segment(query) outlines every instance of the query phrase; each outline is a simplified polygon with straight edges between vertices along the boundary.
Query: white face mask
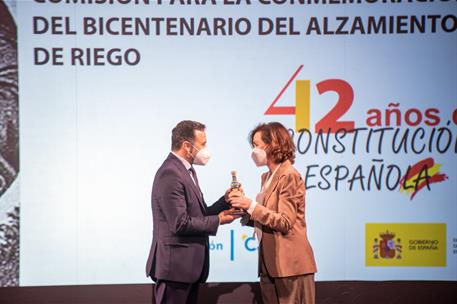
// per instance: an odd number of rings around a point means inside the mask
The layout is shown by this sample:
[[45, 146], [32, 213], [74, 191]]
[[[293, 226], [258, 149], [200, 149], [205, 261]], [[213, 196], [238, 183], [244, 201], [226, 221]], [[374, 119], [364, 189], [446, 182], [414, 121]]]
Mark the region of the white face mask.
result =
[[261, 149], [256, 147], [257, 148], [254, 148], [251, 154], [251, 156], [253, 160], [257, 167], [266, 166], [267, 164], [267, 156], [265, 150]]
[[202, 166], [206, 165], [211, 157], [211, 155], [209, 151], [206, 147], [200, 150], [195, 147], [195, 146], [191, 144], [198, 152], [194, 157], [194, 159], [193, 164], [198, 165], [202, 165]]

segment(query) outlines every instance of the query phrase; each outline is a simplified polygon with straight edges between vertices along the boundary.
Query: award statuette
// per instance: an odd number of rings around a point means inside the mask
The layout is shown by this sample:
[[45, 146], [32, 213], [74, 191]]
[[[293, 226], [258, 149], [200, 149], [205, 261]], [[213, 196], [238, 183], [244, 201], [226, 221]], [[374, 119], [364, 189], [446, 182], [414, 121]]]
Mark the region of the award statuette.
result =
[[[232, 172], [231, 170], [232, 180], [230, 188], [231, 186], [231, 191], [235, 191], [233, 190], [239, 191], [241, 186], [237, 179], [237, 172], [233, 170]], [[233, 214], [238, 215], [244, 215], [245, 213], [245, 211], [241, 209], [237, 208], [236, 209], [233, 213]]]

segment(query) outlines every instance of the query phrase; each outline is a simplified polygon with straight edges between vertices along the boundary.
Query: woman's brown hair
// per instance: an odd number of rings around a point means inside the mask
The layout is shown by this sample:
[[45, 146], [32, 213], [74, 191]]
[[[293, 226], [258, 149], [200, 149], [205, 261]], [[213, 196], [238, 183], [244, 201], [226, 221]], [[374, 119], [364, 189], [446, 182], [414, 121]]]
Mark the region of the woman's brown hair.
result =
[[251, 131], [249, 137], [251, 146], [253, 146], [253, 142], [254, 136], [257, 132], [260, 132], [262, 140], [268, 145], [266, 152], [269, 159], [275, 163], [281, 163], [288, 160], [293, 164], [295, 160], [295, 152], [296, 148], [291, 136], [287, 129], [279, 122], [272, 122], [268, 123], [264, 123], [260, 124], [255, 128]]

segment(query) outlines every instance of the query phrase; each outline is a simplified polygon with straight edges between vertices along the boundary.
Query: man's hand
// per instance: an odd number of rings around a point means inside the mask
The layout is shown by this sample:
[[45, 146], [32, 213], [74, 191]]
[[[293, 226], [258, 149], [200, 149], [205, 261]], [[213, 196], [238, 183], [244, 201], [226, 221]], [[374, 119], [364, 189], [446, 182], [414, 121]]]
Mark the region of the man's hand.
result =
[[239, 208], [245, 210], [249, 209], [249, 208], [251, 205], [252, 200], [244, 196], [244, 193], [242, 193], [238, 191], [233, 191], [233, 192], [229, 194], [229, 202], [233, 208]]
[[230, 208], [232, 209], [225, 210], [218, 214], [220, 224], [222, 225], [224, 224], [228, 224], [232, 222], [236, 219], [241, 217], [241, 215], [234, 214], [232, 213], [237, 211], [234, 208]]

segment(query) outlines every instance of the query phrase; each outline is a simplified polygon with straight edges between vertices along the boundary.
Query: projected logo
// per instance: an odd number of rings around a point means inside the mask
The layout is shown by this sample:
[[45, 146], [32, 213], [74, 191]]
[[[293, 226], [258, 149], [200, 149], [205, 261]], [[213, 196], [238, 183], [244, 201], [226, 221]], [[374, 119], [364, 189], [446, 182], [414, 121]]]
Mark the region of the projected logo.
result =
[[432, 158], [427, 158], [409, 167], [407, 172], [405, 176], [403, 176], [400, 182], [401, 186], [400, 191], [407, 194], [411, 194], [410, 199], [411, 201], [419, 191], [425, 187], [427, 187], [430, 191], [430, 184], [442, 182], [448, 179], [448, 177], [446, 174], [440, 173], [441, 164], [435, 164], [434, 159]]
[[401, 259], [401, 249], [402, 247], [400, 238], [394, 239], [396, 235], [394, 232], [389, 232], [388, 230], [379, 234], [380, 239], [374, 237], [373, 254], [373, 258], [376, 259], [380, 258], [385, 259], [390, 259], [394, 258]]
[[[449, 109], [450, 104], [433, 102], [428, 105], [443, 105], [444, 109], [439, 109], [425, 104], [423, 108], [415, 107], [421, 103], [413, 98], [405, 98], [407, 104], [401, 107], [400, 102], [390, 102], [394, 97], [379, 96], [378, 90], [365, 88], [362, 94], [369, 97], [354, 107], [355, 97], [353, 86], [347, 81], [342, 79], [329, 79], [318, 81], [314, 84], [309, 80], [297, 79], [304, 66], [300, 65], [295, 71], [266, 109], [264, 115], [292, 115], [295, 119], [295, 126], [288, 129], [297, 148], [297, 163], [300, 155], [308, 155], [303, 176], [307, 190], [315, 188], [324, 191], [330, 190], [337, 191], [345, 190], [352, 191], [399, 191], [408, 195], [411, 201], [424, 189], [431, 191], [431, 185], [441, 183], [449, 179], [447, 175], [440, 171], [442, 164], [436, 164], [431, 155], [438, 155], [448, 167], [454, 165], [446, 155], [455, 153], [455, 141], [457, 129], [457, 109]], [[292, 88], [295, 84], [294, 106], [291, 100], [279, 101], [290, 97], [285, 97], [285, 92]], [[410, 163], [404, 161], [412, 155], [418, 158]], [[399, 85], [398, 89], [401, 96], [406, 94], [403, 87]], [[317, 94], [311, 99], [311, 90], [316, 90]], [[343, 161], [335, 164], [335, 156]], [[378, 106], [386, 101], [385, 109]], [[369, 106], [371, 100], [377, 107]], [[312, 164], [313, 156], [316, 162]]]
[[[371, 108], [366, 111], [366, 116], [361, 117], [361, 125], [368, 127], [415, 127], [419, 126], [434, 127], [440, 125], [449, 126], [452, 124], [457, 125], [457, 108], [445, 112], [451, 116], [442, 116], [440, 109], [432, 107], [431, 108], [421, 109], [414, 107], [402, 109], [400, 102], [388, 102], [385, 109], [379, 108]], [[292, 75], [265, 111], [264, 115], [295, 115], [295, 131], [311, 130], [310, 125], [311, 101], [310, 95], [311, 89], [311, 84], [310, 80], [296, 79], [304, 65], [300, 65]], [[337, 96], [337, 103], [324, 116], [317, 120], [314, 126], [315, 133], [336, 133], [342, 130], [350, 131], [354, 131], [355, 127], [355, 120], [342, 120], [342, 118], [351, 108], [354, 102], [354, 90], [350, 83], [342, 79], [328, 79], [317, 82], [315, 86], [319, 96], [329, 92], [334, 92]], [[278, 106], [277, 103], [282, 98], [284, 93], [289, 89], [295, 79], [295, 106]]]
[[[340, 79], [330, 79], [319, 82], [315, 85], [320, 95], [329, 92], [335, 92], [338, 96], [338, 101], [334, 107], [321, 119], [315, 125], [315, 131], [322, 130], [330, 133], [334, 133], [340, 129], [350, 130], [354, 128], [354, 121], [341, 121], [340, 119], [350, 108], [353, 102], [354, 94], [352, 87], [348, 82]], [[295, 128], [297, 131], [305, 129], [310, 130], [310, 80], [296, 80], [296, 95], [295, 106], [278, 106], [276, 105], [283, 95], [293, 82], [304, 66], [300, 65], [273, 101], [264, 114], [267, 115], [295, 115], [296, 121]]]
[[209, 247], [211, 251], [223, 251], [227, 252], [227, 255], [230, 261], [234, 261], [236, 259], [237, 253], [243, 254], [247, 252], [248, 253], [257, 251], [258, 247], [258, 242], [254, 237], [249, 235], [245, 233], [238, 235], [235, 234], [235, 230], [231, 229], [230, 232], [230, 236], [227, 244], [226, 242], [217, 242], [211, 241]]
[[366, 266], [446, 266], [446, 224], [438, 223], [368, 223], [365, 228], [366, 238], [365, 250]]

